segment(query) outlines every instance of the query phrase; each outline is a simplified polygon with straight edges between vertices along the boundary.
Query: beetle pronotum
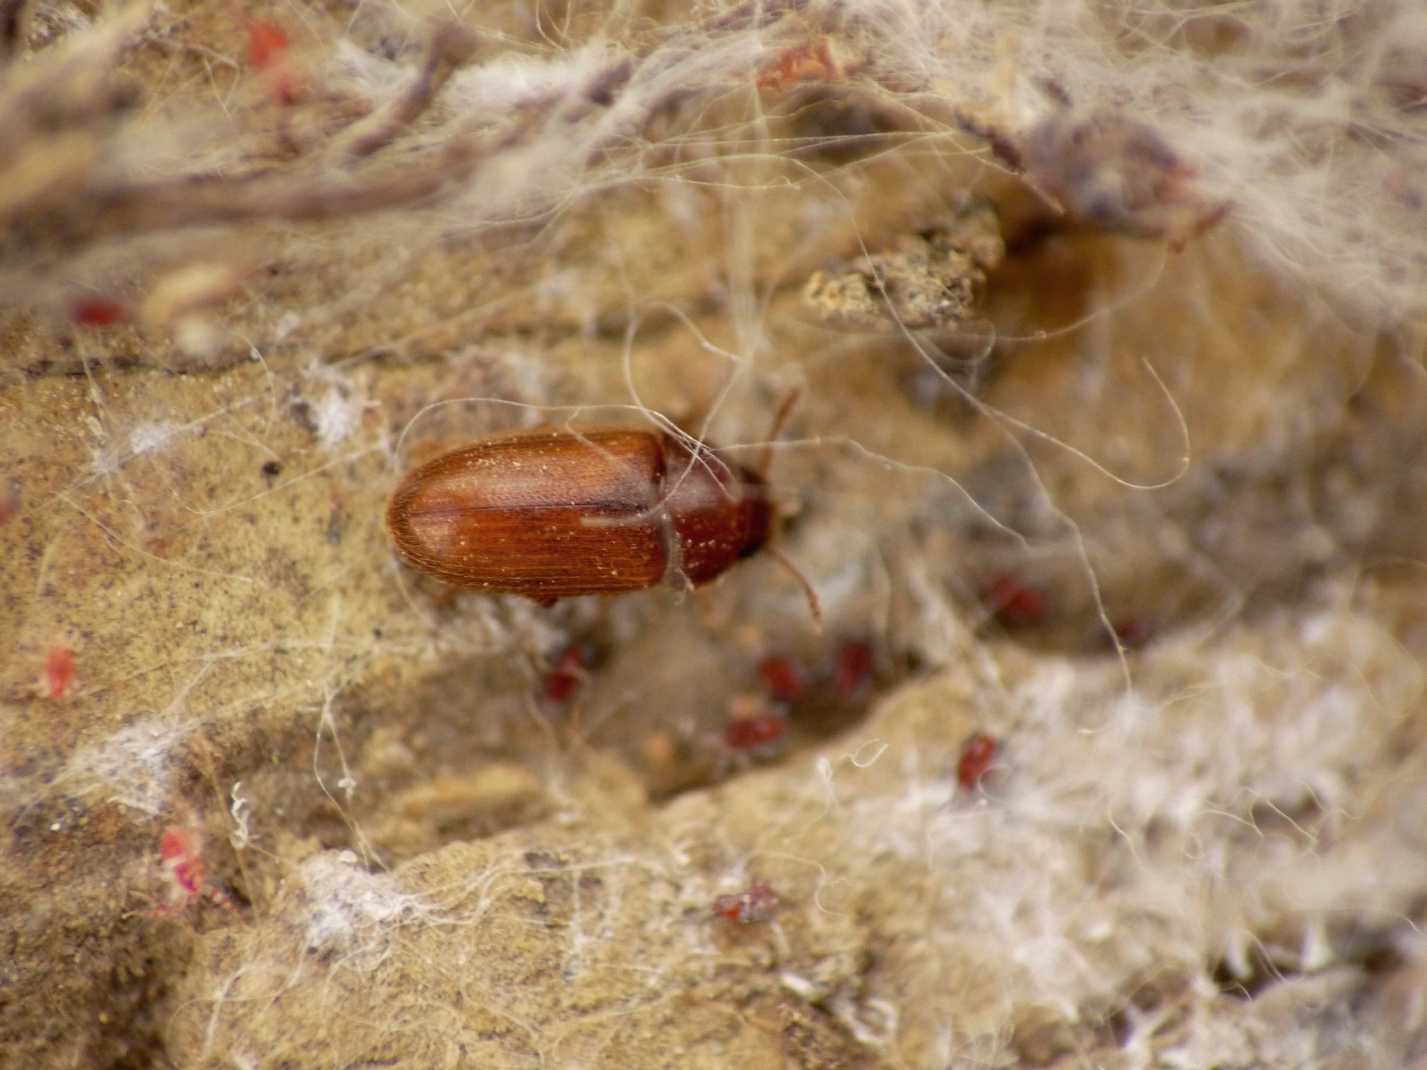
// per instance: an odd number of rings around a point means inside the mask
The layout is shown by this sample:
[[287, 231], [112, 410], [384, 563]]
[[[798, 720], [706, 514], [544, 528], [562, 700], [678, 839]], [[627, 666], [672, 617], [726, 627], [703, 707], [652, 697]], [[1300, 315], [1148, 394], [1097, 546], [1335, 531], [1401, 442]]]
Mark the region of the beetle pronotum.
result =
[[[411, 565], [454, 586], [527, 596], [547, 606], [563, 597], [642, 590], [663, 583], [682, 587], [703, 585], [765, 546], [771, 534], [772, 514], [765, 477], [767, 455], [759, 472], [728, 460], [715, 450], [663, 432], [635, 429], [598, 428], [581, 431], [545, 429], [482, 440], [443, 455], [407, 474], [391, 497], [386, 520], [399, 554]], [[797, 395], [791, 395], [780, 408], [774, 430], [781, 425]], [[816, 617], [816, 596], [794, 568]]]

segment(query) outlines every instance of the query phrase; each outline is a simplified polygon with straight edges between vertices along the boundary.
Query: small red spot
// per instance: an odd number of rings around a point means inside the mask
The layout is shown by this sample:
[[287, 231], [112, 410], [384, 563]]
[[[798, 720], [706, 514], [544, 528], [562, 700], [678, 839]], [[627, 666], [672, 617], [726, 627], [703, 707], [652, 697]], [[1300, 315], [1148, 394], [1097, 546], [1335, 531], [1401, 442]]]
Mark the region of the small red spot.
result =
[[983, 588], [981, 598], [1002, 625], [1011, 628], [1031, 627], [1042, 622], [1046, 612], [1045, 597], [1041, 591], [1007, 576], [998, 576]]
[[570, 701], [587, 677], [587, 671], [592, 665], [594, 660], [592, 651], [587, 646], [577, 645], [568, 648], [559, 656], [555, 665], [545, 678], [544, 685], [545, 697], [552, 703], [563, 705]]
[[995, 738], [982, 732], [977, 732], [969, 736], [963, 744], [957, 768], [957, 779], [961, 790], [969, 792], [974, 791], [990, 768], [998, 752], [998, 744]]
[[871, 649], [868, 644], [857, 641], [850, 641], [842, 645], [837, 654], [834, 682], [839, 696], [846, 701], [855, 698], [864, 688], [870, 679], [871, 667]]
[[124, 306], [113, 300], [105, 298], [90, 298], [77, 301], [71, 306], [70, 314], [72, 322], [81, 326], [96, 327], [108, 326], [125, 321], [128, 317]]
[[778, 905], [778, 896], [767, 883], [756, 882], [743, 892], [716, 896], [713, 905], [713, 912], [724, 919], [744, 924], [751, 924], [765, 922], [771, 919]]
[[289, 46], [289, 39], [285, 31], [277, 24], [267, 20], [255, 20], [248, 26], [247, 58], [249, 65], [256, 70], [266, 70], [285, 60]]
[[782, 738], [786, 732], [787, 722], [783, 716], [772, 713], [757, 713], [752, 715], [732, 718], [725, 726], [724, 735], [725, 744], [731, 749], [739, 751], [748, 751], [769, 746]]
[[758, 664], [758, 673], [772, 695], [777, 699], [784, 702], [793, 702], [803, 694], [804, 686], [802, 675], [797, 666], [789, 658], [778, 656], [769, 656]]
[[50, 648], [46, 656], [45, 675], [47, 694], [50, 699], [59, 699], [65, 696], [75, 675], [75, 663], [73, 651], [66, 646], [56, 645]]

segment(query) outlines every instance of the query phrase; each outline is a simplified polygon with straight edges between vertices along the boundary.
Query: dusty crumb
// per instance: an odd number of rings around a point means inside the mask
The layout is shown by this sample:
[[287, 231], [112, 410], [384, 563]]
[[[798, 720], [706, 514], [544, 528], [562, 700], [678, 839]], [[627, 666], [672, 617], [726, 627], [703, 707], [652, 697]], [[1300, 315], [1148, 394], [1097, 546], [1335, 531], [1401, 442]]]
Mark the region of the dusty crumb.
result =
[[972, 199], [951, 221], [899, 237], [891, 249], [858, 257], [843, 268], [812, 273], [803, 290], [804, 299], [825, 318], [861, 324], [892, 321], [906, 328], [952, 327], [974, 316], [990, 275], [1005, 256], [995, 209], [987, 202]]

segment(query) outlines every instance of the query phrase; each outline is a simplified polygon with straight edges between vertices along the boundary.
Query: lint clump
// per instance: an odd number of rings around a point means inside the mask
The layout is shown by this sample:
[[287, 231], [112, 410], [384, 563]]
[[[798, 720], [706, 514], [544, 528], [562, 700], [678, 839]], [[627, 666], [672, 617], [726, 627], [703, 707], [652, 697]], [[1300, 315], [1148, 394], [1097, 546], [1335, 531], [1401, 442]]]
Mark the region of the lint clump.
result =
[[317, 955], [343, 955], [377, 950], [385, 945], [380, 932], [381, 927], [414, 917], [421, 909], [420, 899], [401, 890], [398, 882], [388, 874], [368, 872], [351, 852], [320, 852], [302, 863], [298, 875], [303, 888], [304, 948]]

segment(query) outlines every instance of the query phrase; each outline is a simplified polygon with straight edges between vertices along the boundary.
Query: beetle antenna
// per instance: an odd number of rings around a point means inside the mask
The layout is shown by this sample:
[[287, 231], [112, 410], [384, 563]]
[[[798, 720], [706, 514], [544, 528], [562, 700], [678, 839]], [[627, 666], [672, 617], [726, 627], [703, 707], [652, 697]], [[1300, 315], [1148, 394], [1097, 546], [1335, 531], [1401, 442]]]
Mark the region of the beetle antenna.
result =
[[770, 545], [765, 548], [770, 555], [791, 574], [801, 587], [805, 595], [816, 632], [820, 634], [823, 630], [823, 616], [820, 601], [811, 583], [797, 566], [775, 546]]
[[801, 396], [801, 388], [794, 387], [788, 394], [780, 405], [776, 413], [758, 462], [753, 469], [766, 481], [773, 458], [773, 445], [786, 424], [794, 407]]

